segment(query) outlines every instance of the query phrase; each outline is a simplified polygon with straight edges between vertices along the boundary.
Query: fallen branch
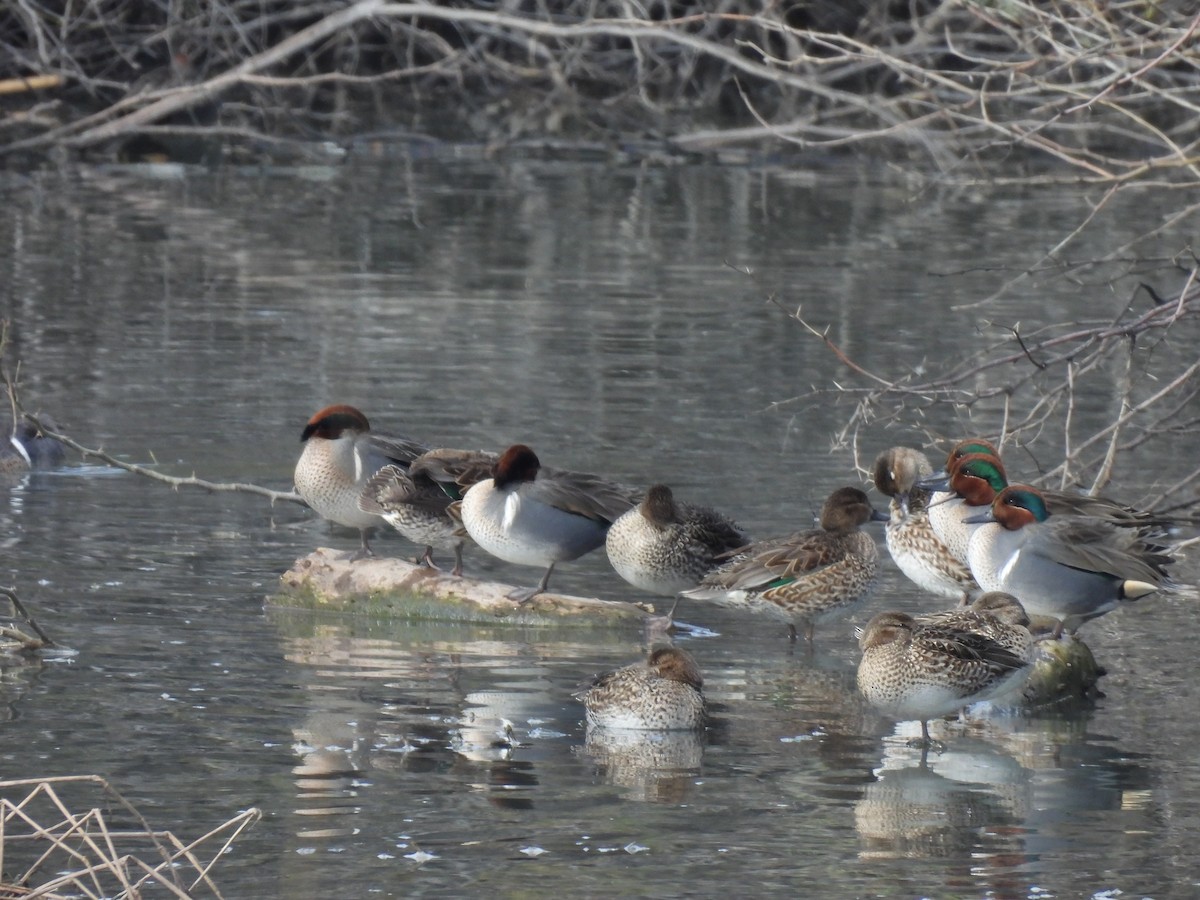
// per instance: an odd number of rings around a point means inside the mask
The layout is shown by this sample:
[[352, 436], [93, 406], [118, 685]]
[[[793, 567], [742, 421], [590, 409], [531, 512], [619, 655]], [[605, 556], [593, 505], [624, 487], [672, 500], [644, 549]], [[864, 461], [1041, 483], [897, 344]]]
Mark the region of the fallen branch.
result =
[[4, 596], [10, 601], [17, 617], [21, 618], [37, 635], [37, 640], [26, 635], [18, 629], [10, 628], [5, 629], [5, 634], [20, 644], [20, 651], [33, 651], [56, 646], [55, 642], [46, 634], [24, 607], [19, 598], [14, 587], [6, 587], [0, 586], [0, 596]]
[[21, 410], [23, 417], [38, 428], [41, 433], [62, 443], [86, 457], [97, 459], [111, 466], [170, 485], [177, 489], [181, 487], [194, 487], [213, 492], [235, 492], [253, 494], [268, 498], [273, 503], [283, 501], [307, 505], [297, 493], [276, 491], [249, 483], [235, 483], [213, 482], [194, 476], [182, 477], [167, 475], [141, 465], [125, 462], [100, 449], [86, 447], [68, 436], [46, 426], [37, 416]]
[[[86, 458], [98, 459], [108, 465], [170, 485], [177, 490], [181, 487], [193, 487], [212, 492], [229, 492], [246, 493], [265, 497], [273, 503], [284, 501], [307, 505], [296, 493], [271, 490], [254, 484], [213, 482], [195, 476], [183, 477], [167, 475], [144, 466], [119, 460], [101, 449], [86, 447], [67, 435], [52, 428], [36, 415], [26, 411], [20, 401], [16, 382], [5, 367], [0, 366], [0, 376], [4, 383], [12, 410], [13, 434], [21, 417], [33, 425], [42, 435], [56, 440], [76, 451]], [[2, 360], [8, 337], [8, 321], [0, 321], [0, 360]]]
[[10, 78], [0, 80], [0, 95], [14, 94], [47, 89], [61, 86], [65, 82], [64, 78], [58, 75], [43, 75], [39, 76], [31, 76], [24, 78]]

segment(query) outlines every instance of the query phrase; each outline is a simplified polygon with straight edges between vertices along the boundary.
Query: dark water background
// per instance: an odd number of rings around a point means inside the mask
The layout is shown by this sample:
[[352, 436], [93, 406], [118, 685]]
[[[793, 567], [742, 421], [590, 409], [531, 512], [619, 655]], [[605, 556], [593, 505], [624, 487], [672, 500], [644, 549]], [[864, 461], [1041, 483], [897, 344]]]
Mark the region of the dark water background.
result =
[[[0, 491], [0, 569], [57, 639], [80, 652], [72, 662], [6, 669], [0, 679], [0, 769], [7, 778], [94, 773], [108, 777], [157, 826], [194, 838], [250, 805], [266, 814], [215, 869], [227, 897], [731, 895], [971, 897], [1192, 896], [1200, 883], [1200, 724], [1196, 714], [1194, 606], [1181, 598], [1153, 598], [1085, 627], [1085, 636], [1110, 673], [1096, 707], [1067, 714], [994, 719], [947, 732], [947, 749], [923, 766], [893, 725], [863, 708], [854, 694], [852, 621], [819, 631], [814, 653], [789, 645], [777, 625], [696, 606], [685, 617], [719, 634], [686, 642], [701, 664], [719, 721], [704, 743], [686, 737], [665, 746], [587, 744], [572, 689], [591, 673], [635, 660], [641, 634], [398, 623], [264, 608], [281, 572], [316, 545], [354, 546], [300, 509], [245, 495], [181, 491], [74, 459], [65, 471], [30, 476]], [[798, 307], [858, 362], [891, 378], [962, 355], [1004, 327], [1115, 316], [1130, 300], [1133, 282], [1083, 268], [1080, 281], [1038, 277], [982, 308], [961, 310], [1019, 274], [1086, 217], [1093, 195], [1083, 188], [920, 188], [886, 175], [691, 166], [628, 169], [579, 162], [398, 159], [284, 169], [93, 168], [0, 177], [0, 297], [29, 408], [49, 411], [79, 440], [170, 473], [288, 488], [304, 421], [331, 401], [359, 405], [378, 428], [452, 446], [497, 448], [522, 440], [551, 465], [596, 471], [633, 483], [670, 482], [680, 496], [724, 508], [758, 537], [804, 528], [831, 489], [859, 481], [852, 448], [830, 449], [852, 406], [829, 396], [777, 405], [847, 375], [826, 350], [766, 299]], [[994, 403], [858, 434], [861, 462], [893, 443], [998, 430]], [[1134, 196], [1118, 199], [1069, 252], [1075, 261], [1097, 257], [1158, 225], [1165, 211]], [[1113, 492], [1134, 500], [1195, 466], [1185, 447], [1158, 440], [1122, 457]], [[596, 554], [556, 573], [557, 588], [606, 597], [636, 598]], [[868, 610], [929, 606], [890, 564]], [[1085, 436], [1110, 419], [1116, 388], [1082, 396], [1074, 427]], [[468, 553], [467, 568], [526, 584], [537, 575]], [[1184, 334], [1147, 366], [1194, 352], [1196, 334]], [[1138, 250], [1167, 256], [1183, 246], [1179, 229]], [[502, 718], [512, 722], [518, 747], [494, 747]], [[1053, 463], [1056, 436], [1046, 434], [1039, 460]], [[409, 556], [413, 549], [394, 537], [379, 549]]]

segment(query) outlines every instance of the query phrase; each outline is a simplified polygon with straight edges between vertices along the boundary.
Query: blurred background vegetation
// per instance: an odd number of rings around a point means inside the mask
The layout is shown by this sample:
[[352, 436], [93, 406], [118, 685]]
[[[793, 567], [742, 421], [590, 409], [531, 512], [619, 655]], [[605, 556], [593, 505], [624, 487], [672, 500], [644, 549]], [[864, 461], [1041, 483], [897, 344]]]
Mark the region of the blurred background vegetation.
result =
[[1199, 181], [1200, 62], [1195, 51], [1200, 14], [1185, 0], [1118, 2], [1103, 0], [962, 0], [958, 2], [863, 0], [727, 0], [706, 4], [652, 0], [455, 0], [433, 4], [319, 0], [161, 0], [157, 2], [14, 0], [0, 8], [0, 149], [6, 156], [41, 156], [53, 150], [127, 158], [211, 158], [212, 150], [251, 156], [304, 152], [305, 144], [373, 139], [474, 142], [497, 148], [517, 144], [642, 155], [710, 153], [762, 156], [855, 151], [953, 174], [1014, 160], [1025, 177], [1056, 175], [1117, 182], [1148, 178]]

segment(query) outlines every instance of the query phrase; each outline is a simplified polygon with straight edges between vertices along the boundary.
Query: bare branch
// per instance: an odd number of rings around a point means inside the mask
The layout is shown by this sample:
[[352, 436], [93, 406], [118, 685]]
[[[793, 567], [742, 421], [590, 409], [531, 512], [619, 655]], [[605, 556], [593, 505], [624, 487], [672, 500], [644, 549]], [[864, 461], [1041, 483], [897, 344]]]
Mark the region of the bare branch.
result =
[[119, 460], [101, 449], [88, 448], [66, 435], [48, 427], [35, 415], [23, 411], [24, 418], [33, 424], [46, 436], [57, 440], [86, 457], [97, 459], [111, 466], [170, 485], [177, 489], [181, 487], [194, 487], [213, 492], [230, 492], [247, 493], [265, 497], [273, 503], [280, 501], [292, 502], [304, 505], [304, 501], [295, 492], [282, 492], [247, 483], [235, 483], [213, 482], [193, 476], [185, 477], [170, 476], [143, 466]]

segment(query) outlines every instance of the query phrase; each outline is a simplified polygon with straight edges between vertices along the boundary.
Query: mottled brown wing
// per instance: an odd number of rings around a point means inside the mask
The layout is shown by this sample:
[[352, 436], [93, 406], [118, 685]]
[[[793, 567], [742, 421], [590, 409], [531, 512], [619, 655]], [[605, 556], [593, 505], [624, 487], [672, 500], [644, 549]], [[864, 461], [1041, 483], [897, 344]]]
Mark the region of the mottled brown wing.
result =
[[717, 584], [731, 590], [756, 590], [781, 579], [792, 579], [835, 563], [845, 558], [846, 550], [841, 541], [831, 540], [829, 533], [817, 530], [796, 533], [784, 538], [770, 540], [750, 545], [715, 572], [705, 578], [704, 583], [708, 585]]
[[750, 544], [750, 538], [736, 523], [716, 511], [706, 507], [700, 507], [685, 503], [681, 505], [685, 513], [685, 519], [688, 523], [688, 529], [692, 537], [717, 553], [723, 554], [732, 551], [737, 551]]
[[410, 471], [414, 478], [423, 477], [437, 484], [446, 495], [460, 501], [466, 490], [476, 483], [491, 477], [498, 457], [489, 452], [442, 448], [438, 448], [425, 453], [413, 461]]
[[426, 480], [415, 480], [398, 465], [388, 465], [369, 479], [360, 496], [358, 505], [363, 511], [379, 515], [383, 515], [402, 505], [434, 515], [439, 515], [445, 512], [451, 500], [437, 486]]
[[964, 663], [979, 666], [998, 675], [1018, 670], [1026, 665], [1026, 661], [989, 637], [978, 633], [947, 630], [925, 626], [919, 631], [917, 639], [934, 651], [930, 656], [947, 658], [947, 665], [960, 666]]

